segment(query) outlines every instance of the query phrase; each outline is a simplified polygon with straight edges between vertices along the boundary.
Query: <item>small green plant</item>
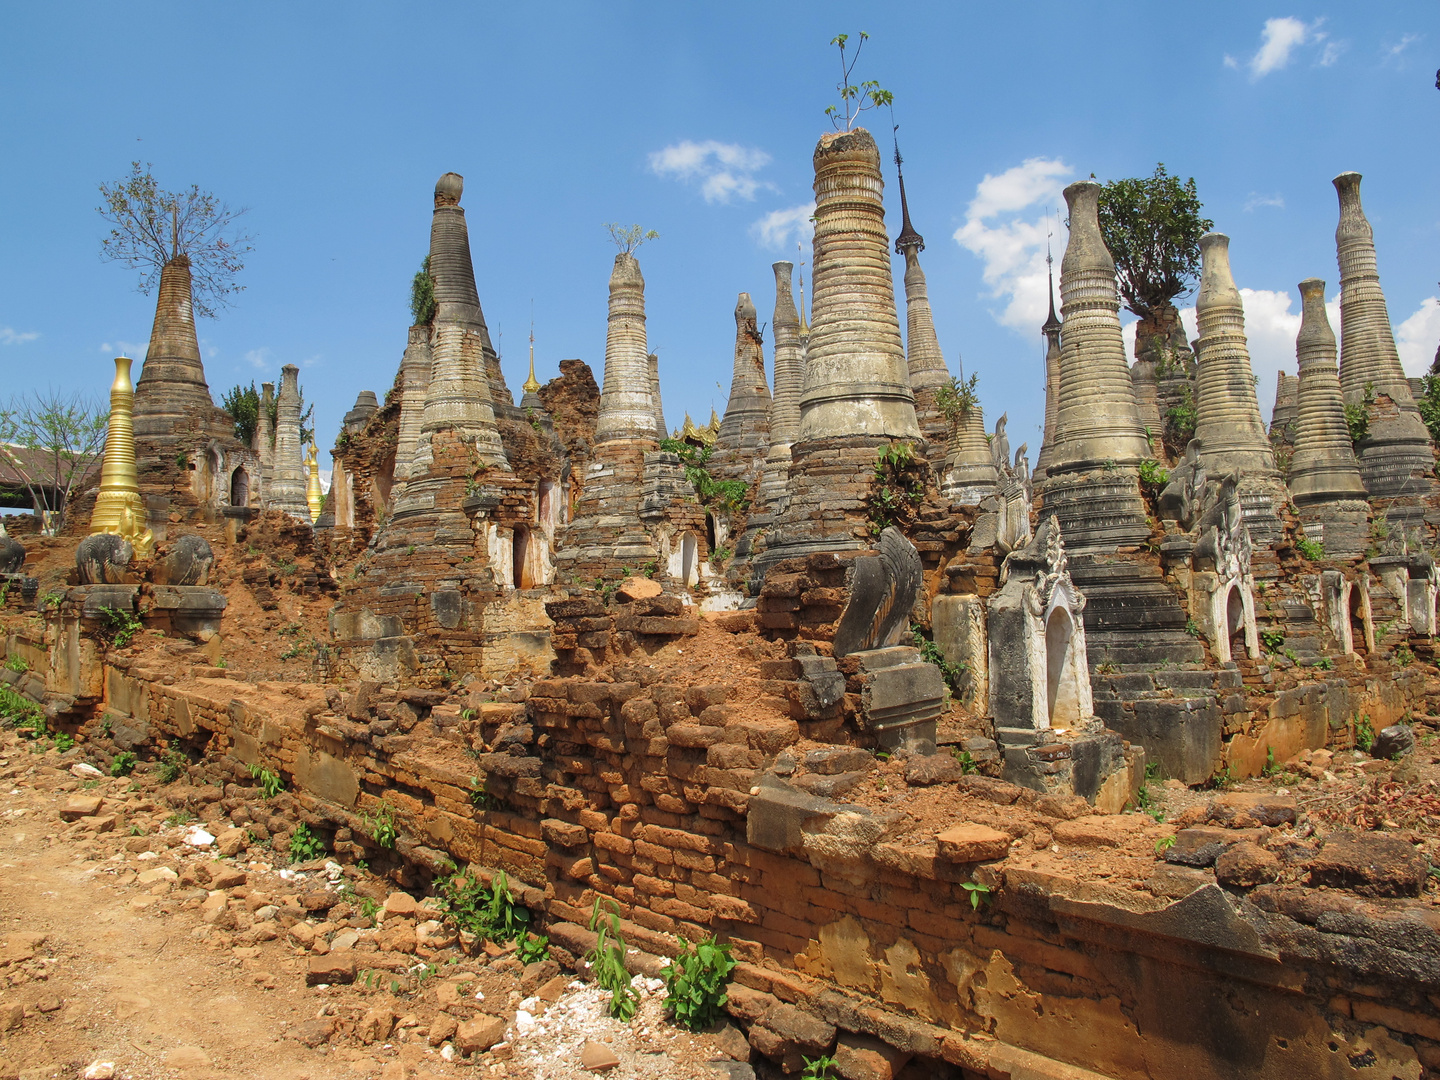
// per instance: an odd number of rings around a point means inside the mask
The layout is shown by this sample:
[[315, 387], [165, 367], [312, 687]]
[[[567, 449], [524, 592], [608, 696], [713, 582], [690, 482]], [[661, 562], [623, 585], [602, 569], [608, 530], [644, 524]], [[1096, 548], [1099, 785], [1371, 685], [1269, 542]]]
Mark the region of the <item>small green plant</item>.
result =
[[1110, 675], [1117, 674], [1119, 669], [1114, 663], [1107, 660], [1100, 663], [1095, 669], [1097, 674], [1102, 675]]
[[1181, 451], [1194, 438], [1198, 416], [1192, 390], [1188, 382], [1181, 385], [1180, 401], [1166, 411], [1164, 440], [1168, 446]]
[[1373, 385], [1366, 384], [1362, 402], [1346, 403], [1344, 407], [1345, 418], [1353, 444], [1357, 445], [1367, 437], [1370, 419], [1368, 409], [1375, 401], [1375, 391]]
[[1157, 805], [1148, 783], [1142, 783], [1138, 789], [1136, 799], [1137, 808], [1141, 811], [1154, 819], [1158, 823], [1164, 820], [1164, 810]]
[[1228, 764], [1210, 778], [1210, 786], [1217, 790], [1227, 790], [1234, 786], [1237, 779], [1232, 767]]
[[109, 772], [112, 777], [122, 777], [130, 775], [138, 763], [138, 756], [132, 751], [123, 751], [115, 755], [110, 765]]
[[326, 848], [323, 840], [309, 829], [308, 825], [302, 822], [296, 828], [289, 838], [287, 851], [292, 862], [306, 862], [319, 858], [325, 854]]
[[910, 442], [890, 442], [878, 452], [867, 501], [867, 507], [871, 534], [878, 536], [886, 527], [897, 526], [903, 527], [912, 524], [917, 507], [924, 499], [927, 466], [917, 456]]
[[59, 608], [64, 601], [66, 594], [62, 591], [50, 591], [43, 597], [41, 606], [45, 610], [55, 610]]
[[1268, 778], [1272, 776], [1276, 773], [1277, 769], [1273, 747], [1267, 745], [1266, 756], [1266, 763], [1262, 770], [1262, 776]]
[[[583, 957], [590, 966], [600, 988], [611, 993], [608, 1010], [611, 1017], [626, 1022], [633, 1018], [639, 1006], [639, 996], [630, 985], [631, 975], [625, 964], [625, 942], [619, 931], [619, 908], [615, 901], [607, 897], [597, 896], [594, 902], [589, 928], [597, 934], [596, 946]], [[602, 904], [609, 909], [602, 911]]]
[[1186, 633], [1193, 637], [1197, 637], [1201, 636], [1201, 630], [1198, 624], [1194, 618], [1187, 618], [1185, 629]]
[[963, 775], [972, 775], [978, 773], [978, 767], [969, 751], [952, 747], [951, 753], [953, 758], [960, 764]]
[[279, 659], [284, 660], [288, 660], [296, 658], [302, 655], [306, 651], [307, 646], [301, 643], [297, 642], [279, 654]]
[[1286, 639], [1283, 631], [1275, 628], [1260, 630], [1259, 635], [1261, 644], [1267, 653], [1276, 654], [1280, 652]]
[[1312, 666], [1316, 669], [1326, 671], [1332, 670], [1333, 665], [1332, 660], [1328, 657], [1319, 657]]
[[63, 731], [55, 733], [54, 740], [55, 749], [61, 753], [65, 753], [74, 747], [75, 743], [74, 737], [70, 734]]
[[935, 401], [942, 414], [951, 425], [959, 425], [979, 403], [978, 390], [978, 374], [972, 374], [969, 380], [963, 382], [958, 378], [952, 376], [948, 382], [937, 389]]
[[142, 628], [142, 623], [134, 614], [112, 607], [103, 607], [99, 609], [97, 636], [104, 647], [124, 648]]
[[298, 636], [302, 629], [299, 623], [292, 622], [277, 630], [277, 634], [284, 636]]
[[1298, 656], [1293, 649], [1287, 648], [1281, 649], [1281, 654], [1292, 663], [1298, 664], [1299, 662]]
[[733, 554], [733, 549], [725, 546], [720, 546], [712, 550], [710, 560], [711, 563], [717, 566], [722, 566], [729, 561]]
[[838, 1063], [836, 1058], [828, 1055], [822, 1055], [812, 1058], [807, 1056], [803, 1057], [804, 1067], [800, 1076], [802, 1080], [837, 1080], [837, 1075], [834, 1071]]
[[1159, 838], [1155, 843], [1154, 848], [1157, 856], [1162, 855], [1176, 844], [1176, 837], [1173, 833]]
[[1355, 718], [1354, 731], [1355, 744], [1358, 749], [1368, 753], [1374, 745], [1375, 733], [1368, 714], [1357, 714]]
[[730, 953], [730, 945], [719, 943], [713, 935], [696, 944], [683, 941], [681, 951], [661, 973], [668, 993], [662, 1005], [672, 1013], [677, 1023], [693, 1032], [707, 1027], [723, 1014], [728, 998], [725, 987], [736, 964]]
[[23, 658], [17, 655], [11, 655], [6, 658], [5, 666], [9, 671], [22, 674], [28, 672], [30, 668], [29, 663]]
[[182, 809], [172, 812], [164, 821], [165, 827], [182, 827], [189, 824], [195, 820], [194, 815]]
[[1413, 651], [1406, 645], [1401, 644], [1394, 651], [1394, 659], [1397, 664], [1402, 667], [1409, 666], [1415, 659]]
[[393, 807], [386, 801], [382, 800], [373, 814], [362, 811], [360, 815], [364, 831], [382, 848], [393, 849], [398, 835]]
[[174, 782], [183, 774], [187, 761], [183, 754], [171, 748], [165, 752], [156, 768], [157, 776], [161, 783], [168, 784]]
[[472, 806], [483, 811], [488, 811], [497, 808], [499, 804], [499, 800], [485, 789], [485, 780], [477, 777], [470, 777], [469, 801]]
[[1141, 460], [1138, 471], [1140, 483], [1147, 494], [1157, 494], [1170, 482], [1170, 473], [1159, 461], [1152, 459]]
[[967, 666], [963, 663], [957, 663], [949, 661], [936, 643], [927, 636], [919, 624], [912, 623], [911, 628], [914, 647], [920, 651], [923, 660], [938, 667], [946, 684], [953, 693], [958, 694], [962, 693], [967, 675]]
[[858, 87], [849, 83], [850, 77], [865, 42], [870, 35], [862, 31], [859, 35], [860, 40], [853, 55], [847, 62], [845, 52], [849, 35], [839, 34], [829, 42], [839, 48], [843, 79], [836, 85], [842, 100], [843, 114], [840, 106], [831, 105], [826, 108], [825, 114], [831, 121], [836, 130], [850, 131], [853, 124], [863, 111], [893, 104], [893, 94], [879, 86], [878, 81], [862, 81]]
[[437, 881], [441, 904], [459, 927], [486, 940], [511, 941], [528, 932], [532, 914], [524, 906], [517, 904], [508, 887], [508, 879], [503, 871], [496, 871], [489, 886], [476, 874], [468, 871], [462, 874], [457, 872]]
[[262, 765], [252, 763], [248, 766], [251, 777], [258, 781], [264, 799], [270, 799], [285, 789], [285, 783], [279, 775], [266, 769]]
[[190, 464], [189, 456], [185, 452], [181, 452], [176, 455], [175, 461], [178, 468], [182, 469], [188, 469]]
[[428, 254], [422, 261], [421, 269], [412, 278], [411, 287], [410, 306], [412, 314], [412, 325], [420, 326], [432, 323], [438, 309], [438, 304], [435, 298], [435, 282], [430, 270], [430, 258]]
[[987, 885], [974, 882], [962, 882], [961, 887], [968, 893], [970, 902], [973, 910], [978, 910], [982, 904], [989, 905], [993, 900], [991, 888]]
[[33, 728], [37, 718], [39, 723], [38, 734], [44, 734], [45, 724], [43, 713], [33, 702], [8, 686], [0, 683], [0, 725], [22, 729]]
[[376, 915], [380, 909], [380, 905], [372, 898], [368, 896], [363, 896], [358, 898], [358, 906], [359, 914], [361, 918], [373, 921]]
[[1313, 540], [1300, 536], [1295, 543], [1296, 548], [1302, 557], [1309, 561], [1319, 561], [1325, 558], [1325, 552], [1323, 542], [1318, 540]]
[[550, 954], [548, 936], [525, 933], [517, 942], [517, 956], [521, 963], [526, 965], [548, 959]]

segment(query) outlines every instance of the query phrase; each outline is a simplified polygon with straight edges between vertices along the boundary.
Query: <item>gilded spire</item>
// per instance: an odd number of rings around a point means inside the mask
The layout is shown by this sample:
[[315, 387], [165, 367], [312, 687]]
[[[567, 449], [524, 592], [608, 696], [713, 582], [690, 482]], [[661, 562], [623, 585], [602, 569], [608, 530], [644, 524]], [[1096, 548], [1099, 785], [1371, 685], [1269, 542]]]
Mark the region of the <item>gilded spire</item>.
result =
[[534, 344], [533, 321], [529, 339], [529, 376], [522, 386], [524, 394], [538, 393], [542, 386], [536, 378], [534, 364]]
[[146, 509], [138, 490], [137, 470], [133, 424], [134, 387], [131, 381], [131, 358], [121, 357], [115, 359], [116, 372], [111, 391], [111, 407], [108, 419], [99, 492], [92, 514], [91, 534], [109, 533], [118, 535], [130, 542], [136, 556], [147, 557], [154, 545], [153, 533], [145, 527]]
[[315, 443], [311, 441], [304, 463], [308, 473], [306, 498], [312, 525], [317, 521], [322, 511], [324, 502], [324, 496], [319, 476], [318, 453]]

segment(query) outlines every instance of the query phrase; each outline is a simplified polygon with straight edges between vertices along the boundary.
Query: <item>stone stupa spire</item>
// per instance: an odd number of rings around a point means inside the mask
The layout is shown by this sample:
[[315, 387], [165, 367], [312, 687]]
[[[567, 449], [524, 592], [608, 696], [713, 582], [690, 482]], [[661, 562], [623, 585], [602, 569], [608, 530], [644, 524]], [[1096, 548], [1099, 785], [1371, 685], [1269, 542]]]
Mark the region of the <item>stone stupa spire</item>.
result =
[[649, 365], [651, 389], [655, 407], [655, 415], [657, 434], [661, 439], [666, 438], [668, 430], [664, 417], [659, 374], [658, 369], [658, 355], [652, 352], [648, 354], [647, 358]]
[[99, 489], [90, 522], [91, 534], [115, 534], [130, 542], [136, 556], [146, 557], [153, 548], [154, 535], [146, 526], [146, 507], [139, 492], [133, 424], [133, 407], [135, 391], [131, 381], [131, 358], [119, 357], [115, 359], [115, 376], [112, 386]]
[[1196, 401], [1196, 436], [1200, 441], [1200, 457], [1210, 475], [1217, 476], [1235, 469], [1251, 475], [1279, 478], [1274, 457], [1260, 410], [1246, 341], [1243, 303], [1230, 269], [1228, 236], [1213, 231], [1200, 238], [1202, 274], [1196, 306], [1198, 375]]
[[731, 388], [710, 468], [712, 473], [725, 478], [747, 478], [757, 473], [769, 446], [771, 397], [764, 367], [763, 342], [759, 332], [757, 311], [748, 292], [740, 292], [734, 312], [736, 329]]
[[907, 323], [906, 343], [908, 375], [914, 399], [917, 420], [922, 432], [938, 453], [948, 444], [949, 424], [937, 403], [937, 392], [950, 381], [950, 376], [936, 334], [925, 275], [919, 263], [919, 253], [924, 250], [924, 240], [911, 223], [902, 166], [903, 160], [896, 141], [894, 153], [902, 210], [902, 230], [895, 242], [895, 252], [905, 258], [904, 284], [906, 293]]
[[1045, 394], [1044, 421], [1041, 447], [1037, 457], [1034, 475], [1037, 482], [1045, 477], [1053, 449], [1060, 391], [1061, 336], [1062, 324], [1056, 313], [1053, 271], [1053, 258], [1047, 247], [1047, 265], [1049, 306], [1047, 318], [1041, 328], [1046, 341], [1044, 390]]
[[134, 392], [136, 435], [169, 435], [180, 419], [206, 414], [214, 409], [200, 355], [193, 310], [190, 262], [187, 256], [179, 253], [162, 267], [153, 328], [140, 378]]
[[1339, 379], [1346, 402], [1354, 404], [1364, 403], [1367, 393], [1390, 398], [1391, 407], [1369, 406], [1370, 428], [1358, 448], [1360, 472], [1372, 497], [1424, 496], [1432, 488], [1427, 476], [1434, 462], [1428, 431], [1421, 418], [1398, 355], [1386, 303], [1380, 284], [1373, 231], [1363, 211], [1360, 195], [1361, 173], [1345, 172], [1333, 180], [1339, 199], [1340, 215], [1336, 235], [1340, 279], [1341, 339]]
[[260, 461], [262, 506], [269, 496], [269, 487], [273, 480], [274, 468], [274, 450], [275, 430], [272, 410], [275, 405], [274, 384], [270, 382], [264, 382], [261, 387], [255, 436], [253, 447]]
[[301, 399], [298, 386], [298, 367], [286, 364], [282, 369], [281, 389], [278, 396], [273, 465], [273, 473], [266, 502], [268, 508], [283, 511], [306, 522], [311, 521], [306, 495], [306, 481], [301, 442]]
[[983, 410], [978, 402], [966, 410], [948, 432], [947, 452], [941, 493], [953, 503], [968, 506], [977, 505], [996, 490], [998, 483], [998, 473], [986, 434]]
[[609, 284], [609, 304], [604, 377], [596, 426], [595, 444], [618, 440], [657, 440], [656, 416], [650, 378], [646, 332], [644, 281], [639, 262], [633, 253], [624, 251], [616, 256]]
[[450, 429], [474, 446], [479, 463], [508, 469], [508, 462], [498, 434], [487, 370], [489, 339], [478, 300], [464, 211], [458, 204], [463, 193], [463, 178], [455, 173], [445, 173], [436, 184], [430, 246], [430, 273], [434, 280], [434, 295], [437, 307], [431, 338], [431, 369], [421, 428], [422, 434], [417, 452], [418, 463], [428, 466], [433, 457], [424, 435]]
[[1302, 299], [1302, 321], [1296, 344], [1299, 371], [1294, 443], [1288, 478], [1291, 494], [1298, 507], [1305, 507], [1315, 503], [1343, 500], [1365, 500], [1366, 493], [1355, 458], [1346, 418], [1336, 361], [1336, 340], [1325, 309], [1325, 282], [1312, 277], [1298, 284]]
[[430, 327], [422, 325], [409, 327], [407, 346], [402, 357], [399, 374], [401, 400], [396, 449], [395, 477], [396, 483], [402, 483], [410, 477], [417, 444], [420, 437], [431, 370]]
[[800, 339], [801, 323], [791, 286], [792, 264], [786, 260], [771, 264], [775, 275], [776, 297], [772, 322], [774, 339], [774, 394], [772, 402], [770, 432], [772, 445], [791, 444], [798, 433], [800, 412], [799, 405], [804, 376]]

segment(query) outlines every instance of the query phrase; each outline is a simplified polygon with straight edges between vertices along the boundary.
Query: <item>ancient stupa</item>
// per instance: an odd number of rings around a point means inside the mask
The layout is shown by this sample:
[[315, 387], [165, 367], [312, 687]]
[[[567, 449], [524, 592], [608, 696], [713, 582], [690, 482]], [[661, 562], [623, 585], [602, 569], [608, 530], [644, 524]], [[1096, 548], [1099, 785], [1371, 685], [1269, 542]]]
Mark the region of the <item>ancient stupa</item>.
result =
[[925, 275], [919, 261], [919, 253], [925, 249], [924, 239], [911, 224], [902, 167], [903, 163], [897, 144], [894, 155], [902, 210], [902, 229], [895, 242], [895, 251], [905, 259], [904, 280], [907, 316], [907, 365], [917, 422], [930, 447], [930, 456], [938, 462], [947, 451], [950, 425], [937, 400], [937, 393], [950, 381], [950, 375], [938, 342]]
[[115, 359], [115, 375], [110, 394], [110, 405], [99, 489], [91, 517], [90, 528], [92, 534], [108, 533], [117, 535], [130, 542], [136, 556], [146, 557], [153, 548], [154, 536], [146, 524], [146, 508], [138, 486], [132, 412], [135, 393], [131, 380], [131, 358], [119, 357]]
[[710, 468], [712, 474], [719, 478], [752, 480], [757, 476], [771, 440], [770, 419], [772, 400], [765, 372], [763, 342], [758, 327], [757, 311], [748, 292], [741, 292], [734, 313], [736, 329], [731, 388]]

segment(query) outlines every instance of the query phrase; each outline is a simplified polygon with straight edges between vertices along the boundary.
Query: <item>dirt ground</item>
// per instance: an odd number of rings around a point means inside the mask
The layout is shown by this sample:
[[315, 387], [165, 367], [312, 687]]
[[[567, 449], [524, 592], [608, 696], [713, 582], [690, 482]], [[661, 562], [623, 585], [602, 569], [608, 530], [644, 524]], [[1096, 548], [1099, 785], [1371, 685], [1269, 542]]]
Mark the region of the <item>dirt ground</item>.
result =
[[[470, 987], [521, 985], [514, 958], [467, 955], [457, 947], [430, 949], [427, 956], [375, 948], [364, 918], [355, 947], [362, 975], [352, 986], [306, 986], [310, 949], [283, 925], [299, 896], [349, 886], [341, 895], [386, 891], [354, 868], [338, 873], [218, 857], [214, 850], [184, 844], [188, 829], [168, 807], [160, 784], [148, 777], [83, 779], [70, 775], [79, 751], [33, 753], [34, 746], [9, 731], [0, 736], [0, 1080], [80, 1077], [94, 1063], [114, 1063], [116, 1077], [141, 1080], [247, 1077], [256, 1080], [417, 1080], [456, 1076], [558, 1080], [596, 1075], [578, 1067], [584, 1042], [605, 1043], [621, 1061], [607, 1076], [651, 1079], [717, 1077], [706, 1061], [723, 1058], [713, 1036], [684, 1033], [663, 1017], [659, 981], [636, 977], [645, 1002], [635, 1021], [625, 1025], [605, 1015], [601, 991], [556, 968], [547, 998], [510, 989], [505, 1002], [506, 1040], [491, 1050], [453, 1061], [454, 1039], [433, 1037], [454, 1025], [443, 1017], [483, 1016], [467, 998]], [[263, 922], [240, 918], [229, 932], [206, 920], [205, 902], [219, 895], [221, 904], [261, 916], [279, 910]], [[245, 870], [246, 884], [215, 891], [190, 884], [202, 863], [207, 871]], [[73, 797], [102, 797], [100, 811], [68, 824], [59, 814]], [[333, 939], [348, 932], [345, 923], [326, 929], [320, 912], [296, 922]], [[386, 916], [381, 927], [409, 932], [413, 922]]]

